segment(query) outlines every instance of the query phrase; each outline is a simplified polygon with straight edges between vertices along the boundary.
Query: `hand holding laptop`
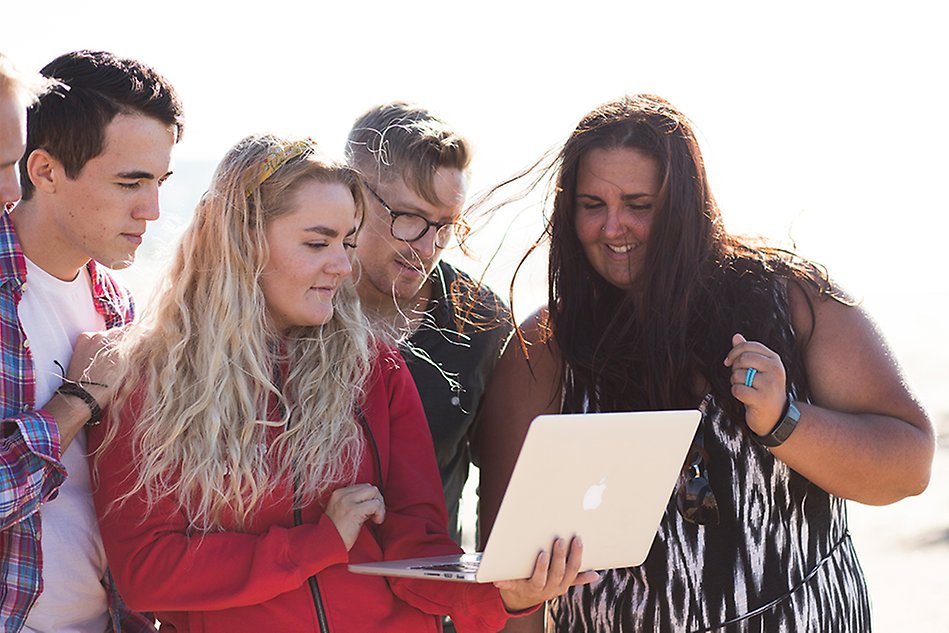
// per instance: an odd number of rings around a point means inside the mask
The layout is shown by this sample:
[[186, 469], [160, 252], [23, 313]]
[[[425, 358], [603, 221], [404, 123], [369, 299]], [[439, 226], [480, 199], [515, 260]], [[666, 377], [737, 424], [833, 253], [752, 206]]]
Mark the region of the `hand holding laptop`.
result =
[[[515, 583], [496, 586], [517, 591], [539, 591], [539, 587], [587, 583], [596, 578], [577, 574], [577, 569], [594, 570], [639, 566], [645, 560], [677, 481], [702, 414], [698, 411], [625, 412], [543, 415], [536, 418], [528, 430], [483, 554], [472, 553], [401, 560], [373, 561], [349, 565], [350, 572], [465, 582]], [[581, 562], [579, 542], [574, 544], [568, 557], [562, 535], [582, 536], [587, 545]], [[571, 469], [550, 460], [551, 455], [571, 455]], [[554, 547], [552, 559], [534, 554], [561, 540], [561, 550]]]
[[599, 580], [599, 574], [594, 571], [578, 573], [581, 565], [583, 545], [578, 536], [572, 539], [568, 552], [566, 540], [558, 537], [553, 544], [552, 555], [544, 550], [538, 555], [532, 576], [528, 579], [500, 581], [493, 583], [498, 590], [507, 610], [511, 612], [523, 611], [543, 602], [563, 594], [572, 586], [586, 584]]
[[[563, 538], [555, 539], [551, 552], [541, 551], [537, 556], [532, 575], [527, 579], [498, 581], [494, 583], [508, 612], [523, 611], [563, 594], [572, 586], [590, 583], [598, 579], [600, 575], [593, 571], [579, 572], [582, 561], [583, 546], [579, 537], [573, 537], [568, 550], [567, 541]], [[337, 489], [331, 494], [325, 513], [333, 522], [348, 551], [352, 548], [364, 523], [369, 520], [381, 525], [385, 517], [385, 507], [383, 498], [379, 490], [371, 484], [358, 484]]]

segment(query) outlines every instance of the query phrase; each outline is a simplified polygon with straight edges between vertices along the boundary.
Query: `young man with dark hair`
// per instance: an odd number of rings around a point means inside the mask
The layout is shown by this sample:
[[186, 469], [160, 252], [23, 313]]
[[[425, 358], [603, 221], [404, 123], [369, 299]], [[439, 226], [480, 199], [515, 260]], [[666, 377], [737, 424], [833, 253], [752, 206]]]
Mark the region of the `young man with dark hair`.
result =
[[348, 158], [363, 174], [369, 195], [367, 218], [357, 241], [357, 290], [371, 320], [402, 338], [402, 353], [415, 380], [432, 433], [448, 511], [449, 534], [460, 542], [459, 503], [471, 461], [476, 461], [471, 445], [477, 411], [487, 379], [512, 328], [509, 312], [501, 299], [487, 288], [440, 258], [453, 237], [462, 237], [466, 228], [463, 215], [471, 153], [468, 141], [427, 109], [398, 101], [370, 109], [353, 124], [347, 147]]
[[123, 326], [134, 316], [130, 296], [102, 267], [123, 268], [132, 263], [148, 224], [159, 216], [158, 188], [170, 175], [171, 151], [183, 131], [183, 111], [173, 88], [161, 75], [141, 63], [102, 52], [81, 51], [60, 56], [40, 72], [59, 84], [30, 107], [27, 117], [26, 152], [20, 162], [23, 200], [0, 220], [0, 353], [2, 357], [0, 397], [4, 441], [0, 447], [0, 627], [5, 631], [53, 631], [150, 630], [148, 620], [125, 611], [109, 580], [93, 507], [83, 427], [97, 422], [118, 381], [108, 355], [106, 329]]

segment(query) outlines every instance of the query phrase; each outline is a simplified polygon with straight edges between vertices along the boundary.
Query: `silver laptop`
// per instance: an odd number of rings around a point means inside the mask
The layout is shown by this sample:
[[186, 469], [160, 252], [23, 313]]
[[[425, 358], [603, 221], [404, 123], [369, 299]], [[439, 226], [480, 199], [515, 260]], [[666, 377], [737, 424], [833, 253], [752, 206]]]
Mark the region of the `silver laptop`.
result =
[[690, 447], [700, 419], [699, 410], [543, 415], [532, 421], [483, 553], [354, 564], [348, 570], [358, 573], [484, 583], [531, 577], [538, 552], [550, 549], [555, 538], [579, 535], [584, 543], [582, 570], [597, 570], [641, 565], [648, 553]]

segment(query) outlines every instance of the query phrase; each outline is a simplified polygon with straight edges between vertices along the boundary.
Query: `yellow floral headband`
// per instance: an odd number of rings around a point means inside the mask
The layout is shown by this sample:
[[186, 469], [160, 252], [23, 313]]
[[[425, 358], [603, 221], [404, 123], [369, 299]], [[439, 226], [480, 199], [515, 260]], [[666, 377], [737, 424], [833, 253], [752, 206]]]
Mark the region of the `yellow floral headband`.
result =
[[313, 150], [312, 142], [308, 141], [298, 140], [271, 150], [264, 161], [262, 169], [256, 179], [252, 180], [246, 188], [246, 195], [250, 196], [256, 188], [261, 185], [276, 172], [290, 161]]

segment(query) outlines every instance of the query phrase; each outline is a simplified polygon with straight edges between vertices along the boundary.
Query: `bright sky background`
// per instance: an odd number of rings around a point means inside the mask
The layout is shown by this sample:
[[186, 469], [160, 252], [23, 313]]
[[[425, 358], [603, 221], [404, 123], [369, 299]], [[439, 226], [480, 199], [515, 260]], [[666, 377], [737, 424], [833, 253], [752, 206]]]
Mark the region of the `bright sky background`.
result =
[[[239, 137], [262, 130], [310, 135], [339, 152], [351, 121], [371, 105], [396, 98], [419, 101], [443, 115], [474, 141], [477, 153], [471, 190], [481, 190], [538, 158], [546, 149], [562, 141], [586, 110], [626, 92], [654, 92], [671, 100], [697, 123], [715, 193], [731, 230], [794, 240], [800, 252], [827, 265], [832, 275], [859, 296], [881, 324], [933, 412], [949, 413], [949, 344], [947, 268], [943, 237], [949, 227], [946, 190], [949, 146], [946, 10], [931, 2], [812, 2], [776, 3], [585, 1], [579, 2], [307, 2], [211, 2], [170, 0], [148, 4], [106, 1], [83, 3], [54, 0], [43, 3], [4, 2], [2, 48], [25, 69], [37, 69], [59, 54], [78, 48], [100, 48], [144, 60], [170, 77], [186, 106], [187, 130], [175, 157], [181, 167], [192, 161], [216, 161]], [[186, 219], [200, 189], [183, 209], [164, 209], [166, 214]], [[523, 242], [512, 242], [507, 251], [513, 260]], [[527, 303], [538, 301], [543, 289], [537, 285]]]

